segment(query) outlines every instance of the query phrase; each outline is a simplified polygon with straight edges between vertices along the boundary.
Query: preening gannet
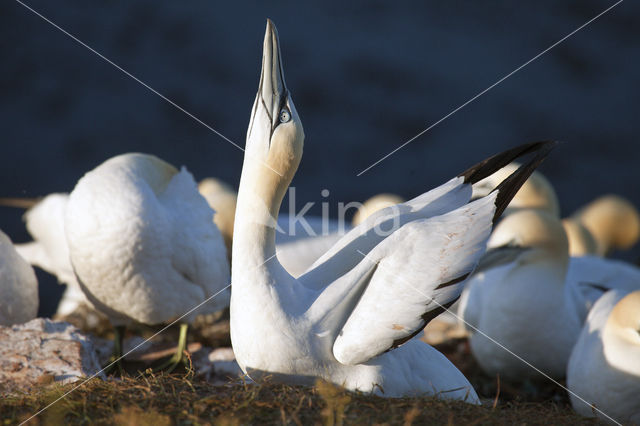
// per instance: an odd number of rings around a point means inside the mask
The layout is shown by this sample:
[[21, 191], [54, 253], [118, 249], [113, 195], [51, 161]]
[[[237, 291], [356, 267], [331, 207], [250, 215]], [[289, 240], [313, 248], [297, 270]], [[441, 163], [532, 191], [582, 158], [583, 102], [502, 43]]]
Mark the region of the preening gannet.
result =
[[229, 283], [229, 266], [222, 236], [213, 222], [214, 213], [200, 194], [191, 174], [184, 168], [179, 171], [169, 164], [151, 155], [133, 153], [113, 157], [83, 176], [70, 194], [66, 212], [65, 225], [71, 263], [83, 290], [95, 307], [107, 315], [116, 329], [116, 353], [120, 350], [118, 341], [123, 327], [133, 320], [146, 324], [159, 324], [178, 318], [218, 292], [223, 292], [183, 319], [178, 350], [173, 360], [175, 366], [181, 359], [186, 343], [186, 325], [195, 315], [215, 312], [229, 305], [229, 289], [223, 290]]
[[[571, 394], [571, 403], [576, 412], [584, 416], [592, 417], [596, 416], [611, 422], [602, 412], [618, 422], [640, 424], [640, 291], [629, 293], [614, 290], [608, 292], [598, 300], [589, 314], [587, 321], [571, 354], [567, 372], [567, 384], [570, 390], [588, 402], [587, 404]], [[592, 410], [591, 404], [602, 411]]]
[[[392, 397], [427, 394], [478, 403], [478, 398], [468, 380], [440, 353], [425, 343], [412, 339], [428, 321], [457, 299], [464, 281], [482, 254], [495, 217], [500, 214], [514, 193], [555, 144], [535, 143], [515, 148], [475, 166], [444, 184], [406, 203], [380, 210], [346, 235], [316, 262], [316, 267], [296, 279], [290, 275], [276, 258], [274, 225], [282, 200], [302, 157], [304, 134], [301, 122], [285, 83], [276, 28], [268, 20], [263, 49], [262, 72], [248, 130], [235, 222], [232, 263], [231, 336], [237, 360], [243, 371], [256, 381], [266, 376], [289, 383], [313, 384], [318, 377], [345, 387]], [[471, 185], [519, 156], [532, 151], [537, 157], [502, 183], [496, 191], [471, 203]]]
[[616, 249], [629, 249], [640, 239], [640, 213], [630, 202], [621, 197], [614, 195], [606, 195], [596, 199], [573, 214], [570, 219], [584, 226], [594, 238], [597, 245], [597, 253], [589, 253], [604, 256]]
[[7, 326], [26, 322], [36, 317], [39, 303], [37, 278], [32, 268], [17, 252], [8, 236], [0, 230], [0, 325]]

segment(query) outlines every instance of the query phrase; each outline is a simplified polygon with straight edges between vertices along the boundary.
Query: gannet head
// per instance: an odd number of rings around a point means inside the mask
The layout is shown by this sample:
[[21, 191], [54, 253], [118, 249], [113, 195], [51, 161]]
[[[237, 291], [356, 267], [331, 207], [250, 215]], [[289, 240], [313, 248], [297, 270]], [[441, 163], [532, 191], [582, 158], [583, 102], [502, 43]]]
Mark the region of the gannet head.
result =
[[245, 161], [259, 161], [266, 168], [276, 175], [289, 180], [293, 177], [301, 159], [304, 139], [303, 127], [285, 82], [277, 29], [271, 20], [267, 20], [263, 49], [262, 70], [257, 94], [253, 107], [247, 134]]
[[[522, 186], [516, 194], [505, 211], [504, 216], [523, 209], [538, 209], [547, 211], [551, 214], [559, 217], [560, 213], [559, 201], [553, 187], [547, 178], [538, 171], [534, 171], [529, 178]], [[489, 194], [496, 186], [520, 167], [520, 164], [513, 162], [484, 179], [473, 185], [473, 197], [478, 198]]]
[[582, 223], [594, 237], [598, 245], [598, 254], [605, 255], [613, 249], [627, 249], [634, 245], [640, 237], [640, 213], [632, 204], [623, 198], [616, 195], [606, 195], [596, 199], [571, 216]]
[[518, 211], [504, 218], [495, 228], [488, 242], [488, 247], [492, 248], [503, 247], [519, 247], [523, 249], [522, 255], [518, 259], [520, 263], [545, 259], [549, 259], [553, 262], [566, 267], [568, 263], [568, 241], [562, 225], [560, 219], [546, 211], [532, 209]]
[[636, 291], [628, 294], [618, 301], [612, 310], [605, 324], [603, 331], [603, 336], [604, 352], [607, 359], [611, 364], [622, 370], [640, 377], [640, 365], [637, 361], [640, 354], [640, 291]]

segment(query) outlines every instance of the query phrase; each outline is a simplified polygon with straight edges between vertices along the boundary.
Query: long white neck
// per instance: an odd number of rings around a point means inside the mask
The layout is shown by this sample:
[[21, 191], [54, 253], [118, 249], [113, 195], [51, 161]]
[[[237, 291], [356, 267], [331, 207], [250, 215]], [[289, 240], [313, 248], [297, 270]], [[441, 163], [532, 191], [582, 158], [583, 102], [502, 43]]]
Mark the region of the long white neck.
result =
[[254, 156], [247, 152], [245, 159], [239, 188], [234, 229], [233, 252], [233, 271], [260, 266], [275, 256], [275, 230], [280, 206], [283, 198], [297, 168], [297, 160], [294, 165], [287, 161], [273, 161], [272, 151], [264, 163]]

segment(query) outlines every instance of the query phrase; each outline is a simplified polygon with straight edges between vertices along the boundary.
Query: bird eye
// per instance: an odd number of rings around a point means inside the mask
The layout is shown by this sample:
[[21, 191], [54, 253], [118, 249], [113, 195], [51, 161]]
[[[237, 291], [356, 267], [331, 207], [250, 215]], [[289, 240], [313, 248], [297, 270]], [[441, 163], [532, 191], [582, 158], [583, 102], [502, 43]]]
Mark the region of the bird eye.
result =
[[289, 122], [291, 118], [290, 112], [285, 108], [284, 108], [280, 111], [279, 118], [280, 122], [283, 123]]

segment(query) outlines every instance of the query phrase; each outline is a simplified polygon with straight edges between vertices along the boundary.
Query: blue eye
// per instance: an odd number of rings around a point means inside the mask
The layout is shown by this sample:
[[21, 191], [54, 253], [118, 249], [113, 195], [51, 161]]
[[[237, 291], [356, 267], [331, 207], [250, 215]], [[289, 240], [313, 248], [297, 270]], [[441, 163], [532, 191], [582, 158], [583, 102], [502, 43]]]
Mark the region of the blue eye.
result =
[[280, 111], [279, 118], [280, 122], [283, 123], [290, 121], [291, 117], [291, 115], [289, 111], [285, 108], [284, 108]]

